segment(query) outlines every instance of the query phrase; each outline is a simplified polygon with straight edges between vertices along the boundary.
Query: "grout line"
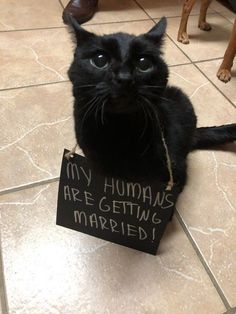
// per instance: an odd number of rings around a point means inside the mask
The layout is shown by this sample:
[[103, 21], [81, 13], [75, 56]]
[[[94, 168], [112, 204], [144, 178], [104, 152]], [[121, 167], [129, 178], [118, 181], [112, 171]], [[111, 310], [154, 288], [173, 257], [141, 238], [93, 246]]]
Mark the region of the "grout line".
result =
[[[30, 31], [44, 30], [59, 29], [63, 29], [67, 28], [67, 25], [63, 26], [64, 25], [60, 26], [54, 26], [33, 28], [19, 29], [4, 30], [0, 30], [0, 33], [11, 32]], [[144, 21], [149, 19], [139, 19], [137, 20], [132, 20], [116, 21], [96, 23], [91, 23], [89, 22], [84, 24], [84, 26], [91, 25], [111, 24], [118, 23], [124, 23], [131, 22]], [[150, 19], [160, 19], [161, 17], [162, 16], [151, 17], [143, 7], [135, 0], [133, 0], [140, 9], [145, 12], [145, 13], [149, 18]], [[221, 12], [217, 12], [215, 9], [211, 8], [214, 12], [208, 12], [208, 15], [215, 15], [219, 14], [222, 17], [226, 19], [232, 24], [233, 24], [228, 18], [221, 14]], [[179, 15], [171, 16], [165, 15], [168, 19], [175, 18], [181, 18], [181, 14]], [[61, 0], [58, 0], [58, 1], [62, 8], [63, 9], [65, 8]], [[200, 14], [198, 13], [193, 13], [189, 15], [192, 16], [197, 16]]]
[[[8, 304], [7, 298], [6, 285], [4, 275], [4, 268], [2, 255], [2, 251], [0, 248], [0, 303], [1, 301], [0, 307], [0, 311], [2, 314], [6, 314], [10, 311], [7, 310], [9, 309]], [[1, 234], [0, 232], [0, 245], [2, 248]]]
[[[151, 20], [156, 24], [155, 19], [160, 19], [161, 17], [162, 16], [156, 17], [151, 17], [142, 7], [136, 0], [132, 0], [146, 13], [147, 17], [146, 19], [128, 20], [119, 21], [103, 22], [99, 23], [87, 22], [83, 24], [84, 27], [88, 26], [92, 26], [107, 25], [119, 23], [118, 24], [126, 23], [139, 22]], [[43, 27], [35, 28], [18, 29], [8, 30], [1, 30], [0, 33], [7, 33], [15, 32], [32, 31], [48, 30], [59, 29], [67, 29], [68, 26], [67, 25], [63, 26], [64, 25], [60, 26]], [[208, 13], [208, 15], [219, 15], [230, 22], [232, 24], [233, 24], [228, 18], [217, 12], [214, 13], [210, 12], [212, 13]], [[165, 17], [169, 19], [176, 18], [181, 18], [180, 14], [175, 16], [167, 16]], [[199, 14], [195, 13], [197, 14], [192, 14], [189, 16], [198, 16]]]
[[203, 62], [212, 61], [219, 60], [223, 60], [223, 57], [214, 57], [216, 58], [206, 59], [196, 61], [192, 62], [196, 64]]
[[201, 251], [198, 245], [191, 234], [185, 222], [179, 213], [177, 209], [176, 209], [175, 213], [176, 217], [182, 228], [189, 240], [199, 259], [201, 263], [208, 275], [217, 292], [221, 299], [227, 310], [231, 309], [231, 307], [225, 295], [213, 273], [210, 268]]
[[[92, 25], [95, 26], [119, 23], [119, 24], [133, 22], [145, 21], [151, 19], [159, 19], [162, 17], [153, 17], [153, 18], [138, 4], [137, 4], [146, 14], [148, 17], [144, 19], [116, 21], [107, 22], [95, 23], [92, 22], [92, 18], [89, 22], [83, 23], [83, 26], [88, 26]], [[50, 30], [55, 29], [67, 29], [68, 26], [67, 25], [64, 25], [60, 26], [55, 26], [41, 27], [31, 28], [27, 28], [4, 30], [0, 30], [0, 34], [3, 33], [19, 32], [28, 31]], [[165, 16], [169, 19], [174, 18], [181, 18], [180, 14], [175, 16]], [[217, 12], [215, 13], [209, 13], [209, 15], [214, 15], [218, 14]], [[191, 16], [196, 16], [199, 14], [191, 14]], [[227, 19], [226, 17], [221, 15], [223, 18]], [[134, 0], [133, 1], [136, 3], [136, 1]], [[58, 0], [59, 2], [61, 1], [59, 0]]]
[[[57, 81], [41, 83], [28, 85], [25, 85], [14, 87], [5, 88], [1, 89], [0, 87], [0, 92], [6, 91], [15, 90], [26, 88], [37, 87], [49, 85], [64, 83], [70, 82], [70, 80], [68, 78], [67, 80]], [[168, 65], [168, 67], [173, 67], [185, 65], [192, 64], [192, 62], [185, 62], [183, 63]], [[216, 59], [211, 59], [207, 60], [202, 60], [205, 61], [209, 61], [214, 60]], [[198, 61], [199, 64], [202, 61]], [[221, 59], [223, 58], [218, 58]]]
[[[58, 0], [63, 10], [64, 10], [64, 6], [61, 0]], [[69, 0], [68, 1], [69, 3]]]
[[[90, 26], [108, 25], [113, 24], [117, 24], [128, 23], [137, 22], [148, 21], [151, 19], [147, 17], [148, 18], [142, 19], [132, 20], [116, 21], [108, 22], [94, 23], [90, 23], [88, 22], [83, 24], [83, 27]], [[66, 25], [64, 26], [46, 27], [39, 28], [35, 28], [31, 29], [32, 28], [27, 29], [23, 29], [7, 30], [0, 31], [0, 35], [2, 33], [16, 32], [31, 31], [47, 30], [56, 29], [66, 29], [69, 27]]]
[[[131, 22], [143, 21], [156, 19], [159, 19], [163, 16], [151, 17], [135, 0], [133, 0], [140, 8], [141, 9], [142, 9], [147, 16], [147, 18], [143, 19], [131, 20], [117, 21], [109, 22], [93, 23], [88, 22], [83, 26], [90, 25], [94, 25], [109, 24]], [[174, 16], [164, 16], [169, 19], [174, 18], [181, 18], [181, 16], [178, 15]], [[195, 16], [195, 15], [197, 16], [198, 14], [194, 14], [190, 16]], [[211, 15], [214, 14], [216, 13], [211, 13]], [[90, 21], [92, 21], [91, 19]]]
[[65, 29], [68, 27], [64, 26], [53, 26], [49, 27], [43, 27], [35, 28], [19, 29], [3, 30], [0, 31], [0, 34], [3, 33], [20, 32], [25, 31], [35, 31], [44, 30], [59, 29]]
[[32, 182], [17, 186], [8, 188], [6, 189], [0, 190], [0, 196], [3, 195], [12, 193], [21, 191], [27, 189], [36, 187], [50, 183], [56, 182], [59, 181], [60, 177], [59, 176], [55, 176], [55, 177], [50, 178], [37, 181]]
[[218, 13], [219, 15], [228, 21], [233, 25], [234, 24], [229, 18], [225, 16], [221, 13]]
[[49, 82], [42, 83], [29, 85], [25, 85], [21, 86], [13, 87], [2, 89], [0, 89], [0, 92], [3, 91], [16, 90], [24, 88], [28, 88], [42, 86], [56, 84], [65, 83], [69, 82], [69, 78], [68, 80], [57, 81]]
[[[62, 81], [58, 81], [48, 82], [36, 84], [29, 85], [25, 85], [14, 87], [0, 89], [0, 92], [15, 90], [27, 88], [37, 87], [51, 85], [55, 84], [66, 83], [70, 82], [70, 80], [64, 80]], [[182, 63], [176, 64], [168, 65], [168, 67], [175, 67], [179, 66], [193, 64], [190, 62], [184, 62], [186, 63]], [[206, 61], [212, 61], [210, 60], [203, 60]], [[202, 61], [197, 62], [199, 63]], [[221, 59], [220, 57], [219, 59]], [[212, 60], [213, 62], [213, 59]]]
[[236, 314], [236, 307], [228, 309], [226, 312], [222, 313], [224, 314]]
[[131, 20], [118, 21], [108, 22], [96, 23], [92, 23], [88, 22], [83, 24], [84, 27], [89, 26], [96, 26], [103, 25], [118, 24], [126, 23], [139, 22], [148, 21], [150, 20], [147, 16], [147, 18]]
[[[156, 17], [152, 17], [144, 10], [146, 9], [143, 9], [145, 12], [150, 18], [156, 20], [154, 19], [159, 19], [163, 16], [164, 16], [168, 19], [176, 18], [180, 18], [180, 20], [182, 16], [181, 15], [177, 15], [173, 16], [161, 15]], [[210, 15], [216, 15], [219, 13], [217, 12], [210, 12], [206, 14], [209, 16]], [[189, 17], [198, 16], [199, 16], [199, 13], [193, 13], [189, 15]], [[135, 0], [133, 1], [137, 2]], [[141, 6], [140, 7], [141, 9]]]
[[[186, 62], [184, 63], [177, 64], [169, 65], [168, 64], [168, 68], [172, 67], [176, 67], [185, 65], [189, 65], [192, 63], [190, 62]], [[165, 60], [165, 62], [166, 62], [166, 61]]]
[[[154, 17], [150, 16], [150, 15], [146, 10], [138, 1], [139, 0], [133, 0], [136, 4], [141, 9], [148, 15], [150, 19], [154, 20], [155, 19], [160, 19], [163, 15], [161, 16]], [[181, 6], [180, 15], [172, 16], [165, 15], [164, 16], [169, 19], [172, 18], [181, 18], [182, 16], [181, 12], [182, 8]], [[209, 12], [206, 14], [211, 15], [215, 15], [219, 13], [214, 9], [212, 10], [215, 12]], [[200, 14], [198, 13], [190, 13], [190, 16], [197, 16]]]
[[140, 3], [136, 0], [133, 0], [134, 4], [135, 2], [136, 4], [141, 10], [145, 12], [145, 13], [156, 25], [155, 21], [153, 21], [153, 19], [147, 11], [143, 8], [141, 4], [138, 4]]
[[[233, 24], [233, 23], [230, 19], [223, 15], [225, 13], [221, 11], [220, 12], [215, 9], [214, 8], [210, 6], [211, 10], [212, 10], [216, 13], [220, 15], [222, 17], [226, 19], [231, 23]], [[225, 6], [223, 6], [231, 12], [231, 13], [235, 14], [235, 12], [231, 10]], [[226, 12], [227, 14], [227, 11]]]
[[175, 43], [174, 44], [187, 58], [190, 62], [192, 65], [193, 63], [193, 62], [189, 56], [180, 48], [182, 47], [179, 47], [176, 43], [171, 37], [171, 36], [166, 33], [166, 36], [173, 42], [171, 43]]

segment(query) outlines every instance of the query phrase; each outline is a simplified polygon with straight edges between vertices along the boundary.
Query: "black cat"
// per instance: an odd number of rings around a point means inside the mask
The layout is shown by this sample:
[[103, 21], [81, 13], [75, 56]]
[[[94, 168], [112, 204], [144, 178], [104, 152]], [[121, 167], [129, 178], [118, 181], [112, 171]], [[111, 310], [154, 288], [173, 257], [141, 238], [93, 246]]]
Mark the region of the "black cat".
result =
[[77, 40], [77, 44], [72, 65], [69, 70], [69, 77], [73, 84], [75, 130], [78, 143], [87, 158], [97, 170], [109, 175], [131, 179], [156, 179], [167, 183], [170, 179], [182, 189], [186, 181], [186, 158], [189, 152], [198, 148], [208, 148], [212, 146], [236, 140], [236, 124], [227, 125], [218, 127], [196, 128], [196, 117], [190, 100], [180, 89], [168, 86], [168, 68], [161, 56], [162, 39], [166, 29], [166, 18], [162, 18], [148, 33], [137, 36], [121, 33], [102, 36], [98, 36], [83, 29], [71, 17], [71, 21]]

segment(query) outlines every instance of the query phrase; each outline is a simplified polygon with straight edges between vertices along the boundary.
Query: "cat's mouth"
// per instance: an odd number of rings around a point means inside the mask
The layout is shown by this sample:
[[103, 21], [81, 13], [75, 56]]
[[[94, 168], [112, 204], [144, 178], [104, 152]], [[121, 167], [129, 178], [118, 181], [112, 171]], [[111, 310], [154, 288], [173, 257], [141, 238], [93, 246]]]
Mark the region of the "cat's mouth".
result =
[[114, 96], [110, 97], [106, 107], [106, 111], [113, 113], [120, 114], [131, 113], [137, 110], [137, 106], [133, 98], [126, 95], [116, 96], [112, 95]]

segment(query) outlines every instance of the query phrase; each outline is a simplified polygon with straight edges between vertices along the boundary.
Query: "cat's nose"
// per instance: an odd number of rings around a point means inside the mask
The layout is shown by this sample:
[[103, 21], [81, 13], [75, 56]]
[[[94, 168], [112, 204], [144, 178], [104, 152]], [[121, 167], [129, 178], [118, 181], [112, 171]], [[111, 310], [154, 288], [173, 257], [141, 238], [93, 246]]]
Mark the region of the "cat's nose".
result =
[[131, 74], [127, 72], [121, 72], [117, 74], [116, 79], [116, 83], [118, 83], [120, 85], [131, 85], [133, 83], [133, 79]]

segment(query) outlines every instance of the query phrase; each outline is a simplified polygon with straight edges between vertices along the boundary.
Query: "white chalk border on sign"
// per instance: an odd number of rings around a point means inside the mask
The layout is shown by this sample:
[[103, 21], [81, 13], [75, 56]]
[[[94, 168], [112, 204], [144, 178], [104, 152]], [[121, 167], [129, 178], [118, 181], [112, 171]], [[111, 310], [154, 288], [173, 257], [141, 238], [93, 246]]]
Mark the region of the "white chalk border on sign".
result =
[[68, 228], [118, 244], [148, 253], [156, 255], [159, 244], [167, 224], [172, 216], [177, 198], [180, 190], [174, 186], [171, 191], [166, 191], [166, 185], [155, 182], [150, 183], [141, 181], [133, 182], [129, 182], [125, 180], [102, 176], [96, 173], [89, 166], [86, 158], [77, 154], [68, 160], [64, 155], [70, 151], [65, 150], [63, 154], [58, 194], [57, 217], [56, 224]]

